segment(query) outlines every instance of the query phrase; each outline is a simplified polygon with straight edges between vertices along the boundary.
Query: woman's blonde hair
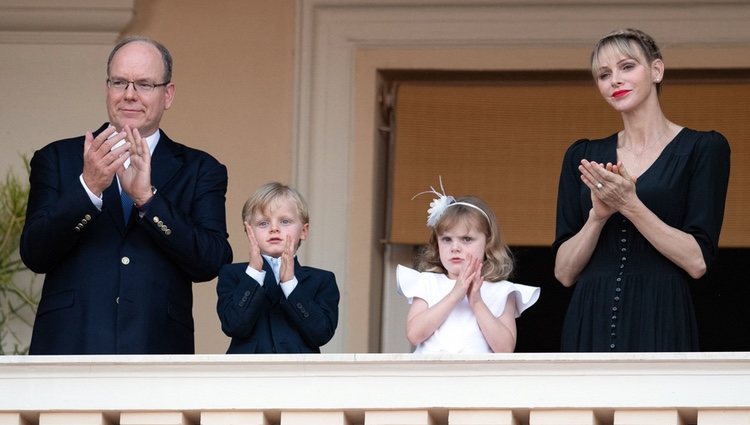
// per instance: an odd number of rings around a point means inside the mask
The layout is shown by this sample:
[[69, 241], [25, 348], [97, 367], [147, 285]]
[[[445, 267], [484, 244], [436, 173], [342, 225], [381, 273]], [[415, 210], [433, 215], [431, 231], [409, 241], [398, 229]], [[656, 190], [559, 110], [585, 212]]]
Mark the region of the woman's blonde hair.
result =
[[[594, 47], [591, 54], [591, 61], [592, 75], [596, 77], [600, 64], [600, 55], [604, 49], [612, 49], [626, 56], [639, 62], [641, 58], [645, 58], [646, 63], [642, 65], [650, 66], [657, 59], [662, 60], [662, 55], [660, 50], [651, 36], [638, 29], [627, 28], [613, 31], [601, 38]], [[656, 83], [657, 89], [657, 93], [661, 93], [661, 81]]]
[[485, 235], [486, 239], [485, 256], [483, 260], [482, 273], [484, 280], [492, 282], [504, 280], [510, 277], [513, 271], [514, 263], [510, 249], [502, 238], [494, 213], [482, 200], [476, 197], [469, 196], [456, 198], [456, 202], [463, 202], [471, 204], [481, 209], [481, 211], [466, 205], [458, 204], [450, 205], [443, 213], [434, 227], [428, 244], [418, 254], [415, 261], [416, 270], [440, 273], [447, 273], [440, 260], [438, 241], [439, 236], [458, 224], [463, 224], [477, 229]]

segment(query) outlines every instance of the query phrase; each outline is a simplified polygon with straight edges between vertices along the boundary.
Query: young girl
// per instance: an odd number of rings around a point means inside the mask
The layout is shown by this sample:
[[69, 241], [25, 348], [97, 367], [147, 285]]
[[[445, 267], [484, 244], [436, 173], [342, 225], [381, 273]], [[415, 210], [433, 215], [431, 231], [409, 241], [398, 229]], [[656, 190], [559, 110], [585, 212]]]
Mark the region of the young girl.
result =
[[513, 269], [513, 261], [508, 247], [501, 238], [494, 214], [483, 201], [475, 197], [456, 198], [431, 190], [427, 192], [439, 196], [429, 205], [427, 225], [433, 229], [429, 244], [417, 259], [417, 271], [400, 265], [397, 269], [397, 281], [399, 292], [405, 296], [411, 304], [406, 325], [407, 338], [416, 348], [415, 353], [461, 353], [514, 352], [516, 340], [515, 318], [538, 300], [540, 289], [506, 281]]

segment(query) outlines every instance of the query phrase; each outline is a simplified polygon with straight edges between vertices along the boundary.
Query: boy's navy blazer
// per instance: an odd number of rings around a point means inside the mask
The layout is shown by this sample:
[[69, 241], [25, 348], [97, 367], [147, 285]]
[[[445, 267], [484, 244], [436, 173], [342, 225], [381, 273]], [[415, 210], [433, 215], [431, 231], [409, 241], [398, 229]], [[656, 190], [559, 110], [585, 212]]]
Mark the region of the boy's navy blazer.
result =
[[[102, 211], [95, 207], [79, 180], [83, 166], [83, 137], [62, 140], [50, 144], [36, 152], [31, 162], [31, 184], [26, 221], [20, 245], [21, 258], [32, 271], [46, 274], [30, 347], [30, 354], [190, 354], [194, 352], [194, 339], [192, 282], [214, 279], [222, 265], [231, 262], [232, 254], [227, 238], [225, 218], [226, 168], [207, 153], [174, 142], [162, 131], [151, 161], [151, 182], [157, 190], [143, 218], [134, 207], [126, 227], [116, 178], [104, 192]], [[106, 124], [96, 132], [105, 130]]]
[[218, 297], [217, 310], [224, 333], [232, 338], [227, 354], [248, 353], [319, 353], [321, 347], [333, 337], [338, 321], [338, 305], [340, 297], [334, 274], [329, 271], [303, 266], [295, 259], [294, 274], [298, 283], [287, 299], [277, 283], [270, 265], [263, 258], [263, 268], [266, 272], [263, 287], [246, 273], [247, 263], [226, 264], [220, 271], [217, 287]]

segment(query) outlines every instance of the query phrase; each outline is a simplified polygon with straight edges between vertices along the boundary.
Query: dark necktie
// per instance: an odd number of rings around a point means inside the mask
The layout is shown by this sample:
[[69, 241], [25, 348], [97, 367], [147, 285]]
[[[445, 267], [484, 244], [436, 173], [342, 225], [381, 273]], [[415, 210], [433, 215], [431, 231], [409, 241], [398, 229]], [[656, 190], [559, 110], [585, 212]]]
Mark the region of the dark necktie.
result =
[[133, 206], [133, 201], [124, 190], [121, 190], [120, 196], [124, 219], [125, 225], [128, 224], [131, 213]]
[[268, 261], [270, 270], [266, 269], [266, 276], [264, 282], [264, 287], [269, 298], [270, 298], [272, 306], [275, 306], [282, 298], [284, 296], [277, 279], [273, 270], [273, 259]]

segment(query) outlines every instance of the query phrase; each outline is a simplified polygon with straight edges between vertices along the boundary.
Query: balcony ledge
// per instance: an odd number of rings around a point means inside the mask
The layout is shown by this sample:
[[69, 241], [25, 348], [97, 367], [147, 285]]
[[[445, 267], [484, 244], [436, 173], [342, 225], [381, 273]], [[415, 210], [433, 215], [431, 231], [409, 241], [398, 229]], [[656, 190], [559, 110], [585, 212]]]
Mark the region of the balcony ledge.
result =
[[439, 408], [482, 409], [663, 409], [747, 409], [750, 405], [750, 352], [728, 353], [675, 353], [587, 354], [557, 353], [466, 355], [362, 354], [283, 355], [43, 356], [7, 356], [0, 359], [0, 412], [82, 411], [197, 411], [237, 409], [256, 410], [358, 410]]

